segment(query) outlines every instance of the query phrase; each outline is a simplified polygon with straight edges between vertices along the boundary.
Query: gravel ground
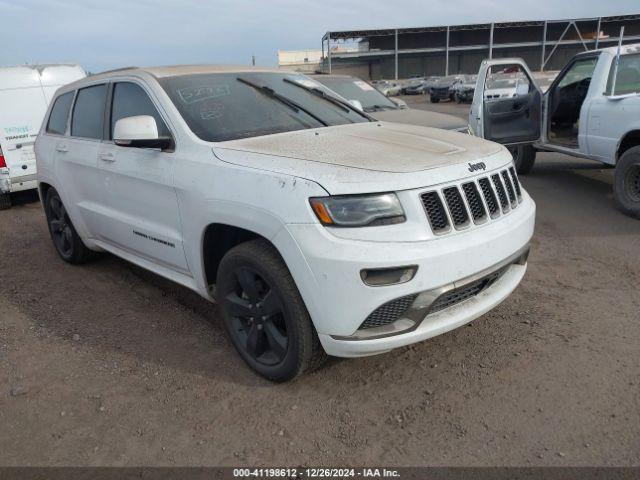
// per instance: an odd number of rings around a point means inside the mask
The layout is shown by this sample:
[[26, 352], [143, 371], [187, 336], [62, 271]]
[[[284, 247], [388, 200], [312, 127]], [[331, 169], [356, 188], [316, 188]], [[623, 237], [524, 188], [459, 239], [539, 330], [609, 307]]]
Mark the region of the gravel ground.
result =
[[[502, 305], [470, 325], [428, 341], [381, 356], [354, 360], [333, 360], [323, 369], [286, 385], [273, 385], [250, 373], [225, 338], [217, 307], [187, 290], [107, 254], [87, 266], [75, 267], [63, 263], [54, 252], [39, 204], [33, 195], [16, 196], [17, 207], [0, 213], [0, 389], [0, 465], [385, 465], [408, 466], [431, 465], [640, 465], [640, 259], [640, 223], [615, 211], [612, 198], [612, 170], [600, 170], [598, 164], [573, 160], [560, 155], [542, 154], [533, 172], [522, 181], [538, 204], [538, 220], [528, 272], [519, 289]], [[467, 107], [444, 103], [436, 108], [465, 116]], [[407, 99], [418, 108], [429, 108], [422, 97]]]

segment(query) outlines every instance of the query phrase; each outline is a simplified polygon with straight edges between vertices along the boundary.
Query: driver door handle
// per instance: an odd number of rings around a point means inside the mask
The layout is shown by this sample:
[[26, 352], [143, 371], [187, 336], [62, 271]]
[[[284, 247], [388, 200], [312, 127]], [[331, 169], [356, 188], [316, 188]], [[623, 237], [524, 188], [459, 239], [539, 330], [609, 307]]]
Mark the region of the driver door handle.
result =
[[63, 153], [64, 153], [68, 152], [68, 148], [67, 145], [63, 144], [58, 144], [56, 147], [56, 151]]
[[113, 153], [109, 152], [103, 152], [99, 154], [99, 158], [103, 161], [108, 162], [115, 162], [115, 156]]

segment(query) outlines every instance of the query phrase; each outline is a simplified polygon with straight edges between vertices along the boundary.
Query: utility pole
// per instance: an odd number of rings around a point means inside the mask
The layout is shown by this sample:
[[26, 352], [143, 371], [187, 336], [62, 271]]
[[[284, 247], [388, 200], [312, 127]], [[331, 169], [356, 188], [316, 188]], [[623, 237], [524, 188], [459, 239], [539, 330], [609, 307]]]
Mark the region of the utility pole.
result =
[[255, 55], [252, 55], [252, 66], [255, 66], [256, 64], [256, 59]]

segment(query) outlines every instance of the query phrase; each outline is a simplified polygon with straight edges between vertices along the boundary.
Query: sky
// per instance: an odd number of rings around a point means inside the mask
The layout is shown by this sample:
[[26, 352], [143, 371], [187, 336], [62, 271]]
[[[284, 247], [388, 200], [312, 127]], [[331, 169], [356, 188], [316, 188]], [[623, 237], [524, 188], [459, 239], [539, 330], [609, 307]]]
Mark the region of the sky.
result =
[[385, 28], [507, 21], [601, 16], [640, 13], [639, 0], [552, 0], [401, 0], [200, 0], [0, 0], [0, 65], [14, 65], [28, 63], [78, 63], [91, 72], [131, 65], [142, 66], [203, 63], [234, 64], [249, 64], [254, 54], [258, 65], [272, 66], [277, 64], [277, 50], [319, 49], [324, 32], [365, 28]]

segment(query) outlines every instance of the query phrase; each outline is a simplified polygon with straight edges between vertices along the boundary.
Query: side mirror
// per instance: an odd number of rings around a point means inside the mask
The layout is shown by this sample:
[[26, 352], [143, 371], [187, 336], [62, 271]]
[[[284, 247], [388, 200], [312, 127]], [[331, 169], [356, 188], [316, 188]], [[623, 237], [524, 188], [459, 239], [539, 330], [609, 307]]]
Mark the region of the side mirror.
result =
[[352, 99], [348, 101], [352, 106], [361, 111], [363, 111], [363, 107], [360, 101], [353, 99]]
[[391, 97], [388, 99], [395, 104], [398, 108], [402, 109], [406, 109], [409, 107], [408, 106], [405, 101], [402, 100], [397, 98]]
[[140, 148], [156, 148], [164, 150], [171, 148], [173, 144], [173, 140], [169, 137], [159, 137], [157, 126], [155, 119], [151, 116], [147, 115], [141, 115], [139, 116], [126, 117], [116, 121], [113, 134], [114, 143], [118, 146]]

